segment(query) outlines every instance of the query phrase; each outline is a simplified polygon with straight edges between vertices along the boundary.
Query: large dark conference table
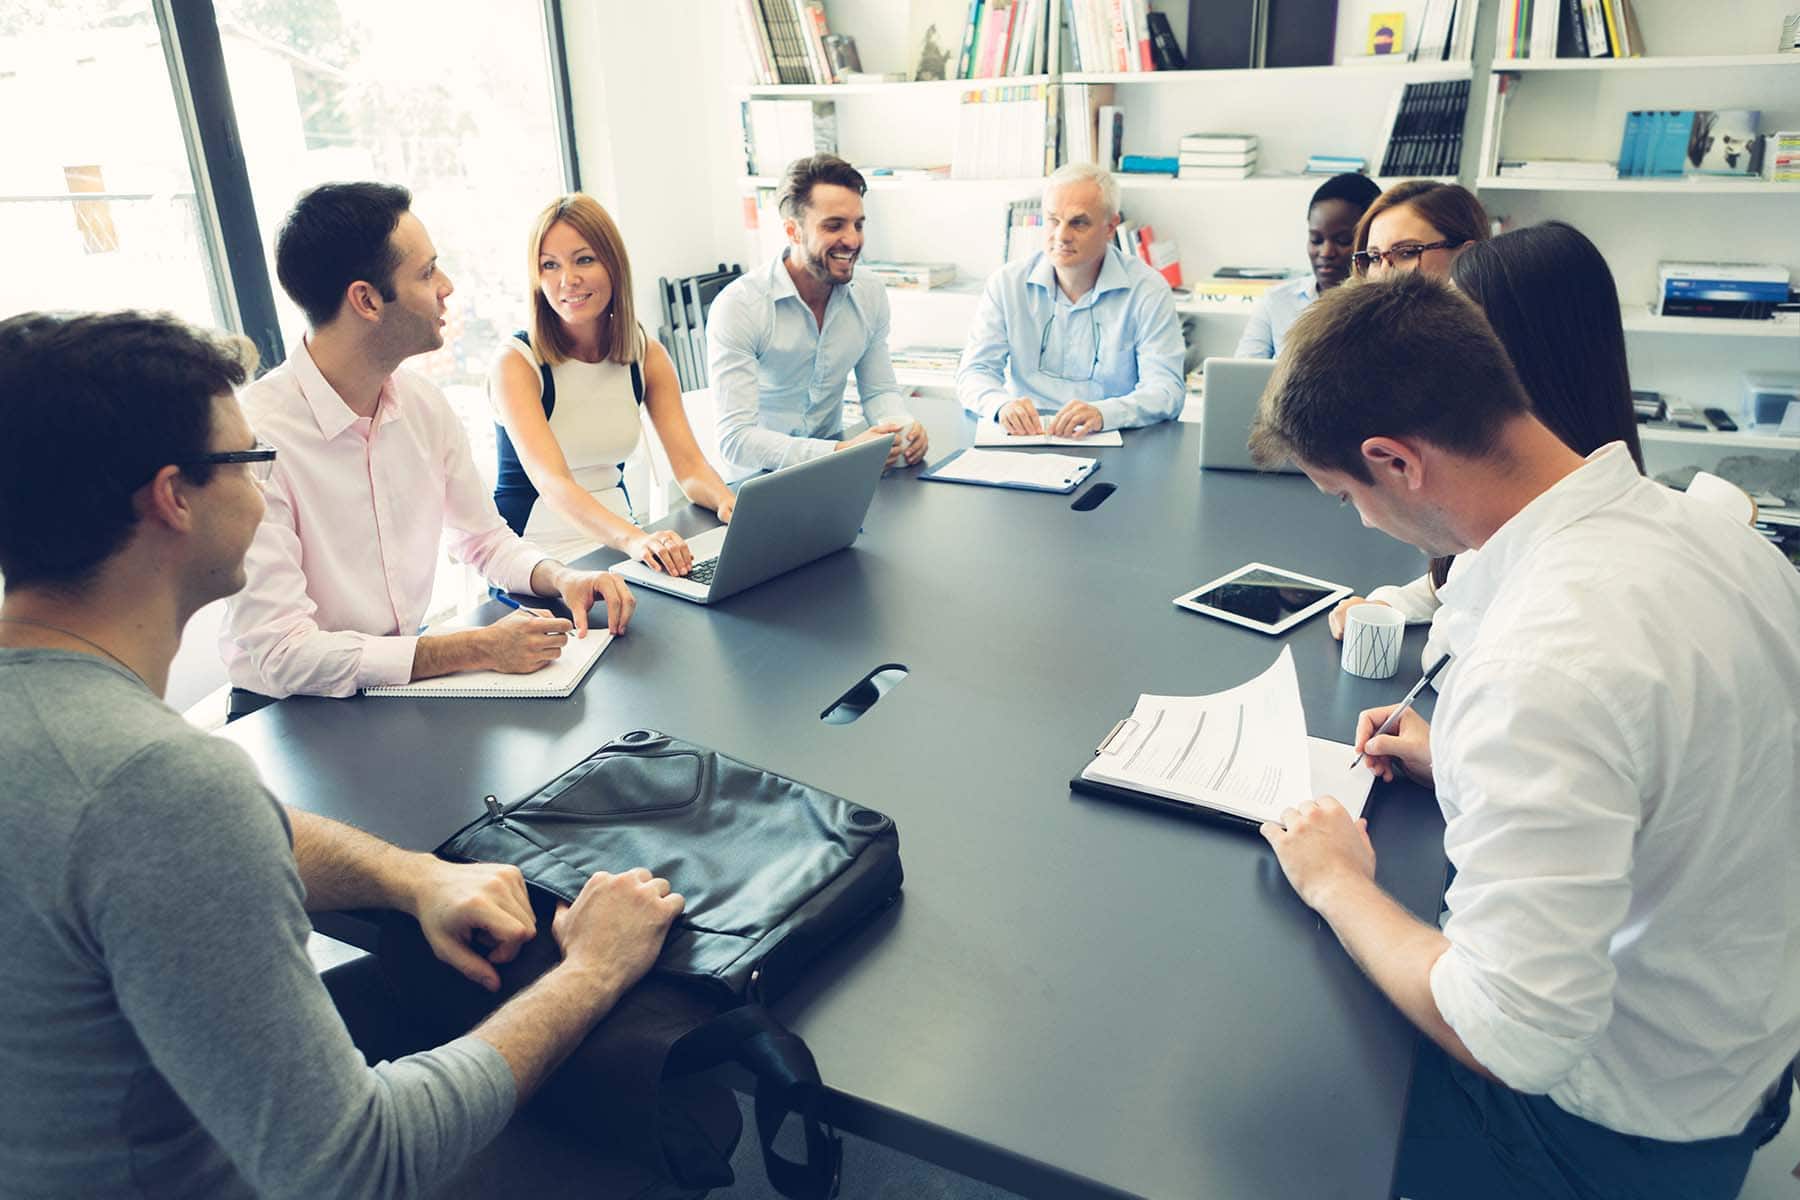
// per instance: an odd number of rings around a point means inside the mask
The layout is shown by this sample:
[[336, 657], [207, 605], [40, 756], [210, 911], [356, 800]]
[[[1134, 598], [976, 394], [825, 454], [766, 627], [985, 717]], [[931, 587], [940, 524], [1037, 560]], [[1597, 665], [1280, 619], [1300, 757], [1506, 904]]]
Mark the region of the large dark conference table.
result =
[[[426, 850], [481, 812], [484, 794], [517, 800], [625, 729], [658, 728], [853, 799], [897, 820], [906, 875], [903, 901], [825, 959], [775, 1009], [811, 1045], [832, 1095], [828, 1118], [839, 1127], [1030, 1196], [1386, 1197], [1389, 1193], [1415, 1044], [1414, 1030], [1352, 964], [1329, 929], [1296, 898], [1256, 832], [1073, 795], [1066, 783], [1141, 692], [1196, 695], [1240, 684], [1293, 646], [1310, 733], [1349, 740], [1359, 710], [1396, 698], [1416, 676], [1419, 634], [1409, 637], [1399, 678], [1372, 683], [1343, 673], [1323, 618], [1314, 618], [1280, 639], [1176, 609], [1171, 598], [1252, 559], [1366, 589], [1420, 573], [1420, 554], [1372, 530], [1301, 477], [1199, 471], [1197, 425], [1127, 431], [1125, 447], [1093, 450], [1115, 492], [1091, 512], [1071, 509], [1073, 497], [918, 481], [916, 468], [884, 478], [855, 546], [708, 609], [642, 589], [634, 623], [568, 700], [290, 699], [229, 726], [281, 800]], [[1377, 783], [1368, 808], [1381, 885], [1422, 918], [1435, 915], [1443, 887], [1442, 822], [1432, 796], [1414, 785]], [[823, 724], [821, 712], [872, 669], [893, 662], [910, 674], [851, 725]], [[972, 439], [972, 424], [945, 397], [914, 401], [933, 438], [933, 461]], [[664, 524], [694, 533], [715, 521], [690, 509]]]

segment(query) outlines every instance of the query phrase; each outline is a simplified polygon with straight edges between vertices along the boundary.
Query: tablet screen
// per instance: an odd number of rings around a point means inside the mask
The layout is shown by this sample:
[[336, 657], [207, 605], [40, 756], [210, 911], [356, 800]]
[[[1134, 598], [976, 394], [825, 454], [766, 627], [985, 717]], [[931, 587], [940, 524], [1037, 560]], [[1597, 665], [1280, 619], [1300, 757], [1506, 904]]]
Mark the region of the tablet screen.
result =
[[1189, 597], [1192, 603], [1208, 606], [1258, 623], [1274, 625], [1329, 597], [1339, 589], [1263, 568], [1251, 568], [1223, 582]]

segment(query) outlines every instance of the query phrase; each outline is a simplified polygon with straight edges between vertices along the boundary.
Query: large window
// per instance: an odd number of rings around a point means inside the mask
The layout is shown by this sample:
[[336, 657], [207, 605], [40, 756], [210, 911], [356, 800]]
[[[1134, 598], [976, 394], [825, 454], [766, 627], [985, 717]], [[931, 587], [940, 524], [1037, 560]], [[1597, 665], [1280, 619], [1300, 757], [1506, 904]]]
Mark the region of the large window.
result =
[[148, 0], [40, 0], [34, 4], [0, 4], [0, 216], [0, 315], [43, 309], [151, 308], [171, 310], [186, 319], [211, 326], [234, 323], [214, 278], [201, 208], [157, 24]]

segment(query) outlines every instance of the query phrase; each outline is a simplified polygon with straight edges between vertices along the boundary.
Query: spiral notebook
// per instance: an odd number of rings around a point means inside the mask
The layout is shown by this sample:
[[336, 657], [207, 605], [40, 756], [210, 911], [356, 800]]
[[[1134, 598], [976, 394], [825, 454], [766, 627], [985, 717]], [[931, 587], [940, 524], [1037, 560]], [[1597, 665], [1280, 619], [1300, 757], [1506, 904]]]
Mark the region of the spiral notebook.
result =
[[591, 629], [585, 638], [570, 637], [562, 654], [554, 663], [535, 673], [524, 675], [483, 670], [459, 673], [397, 685], [364, 688], [363, 695], [426, 698], [564, 698], [570, 695], [592, 669], [614, 636], [604, 627]]

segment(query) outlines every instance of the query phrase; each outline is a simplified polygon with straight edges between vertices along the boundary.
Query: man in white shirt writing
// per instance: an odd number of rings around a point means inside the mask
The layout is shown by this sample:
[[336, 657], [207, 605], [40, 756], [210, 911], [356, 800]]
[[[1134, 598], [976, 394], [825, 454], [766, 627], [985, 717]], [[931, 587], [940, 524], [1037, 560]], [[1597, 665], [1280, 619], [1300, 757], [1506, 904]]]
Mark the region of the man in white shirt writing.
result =
[[1413, 918], [1373, 883], [1374, 853], [1363, 827], [1327, 796], [1263, 827], [1291, 883], [1392, 1001], [1431, 1038], [1416, 1067], [1395, 1190], [1408, 1197], [1736, 1196], [1753, 1152], [1785, 1119], [1800, 1031], [1800, 687], [1800, 575], [1748, 525], [1640, 476], [1621, 443], [1579, 457], [1537, 420], [1508, 360], [1475, 307], [1440, 282], [1408, 274], [1326, 293], [1296, 321], [1250, 436], [1258, 461], [1294, 460], [1323, 492], [1354, 503], [1365, 521], [1436, 556], [1481, 549], [1474, 569], [1449, 583], [1480, 622], [1430, 722], [1409, 712], [1392, 735], [1370, 736], [1391, 710], [1364, 712], [1356, 742], [1384, 778], [1399, 769], [1435, 790], [1446, 821], [1445, 853], [1456, 870], [1442, 930]]

